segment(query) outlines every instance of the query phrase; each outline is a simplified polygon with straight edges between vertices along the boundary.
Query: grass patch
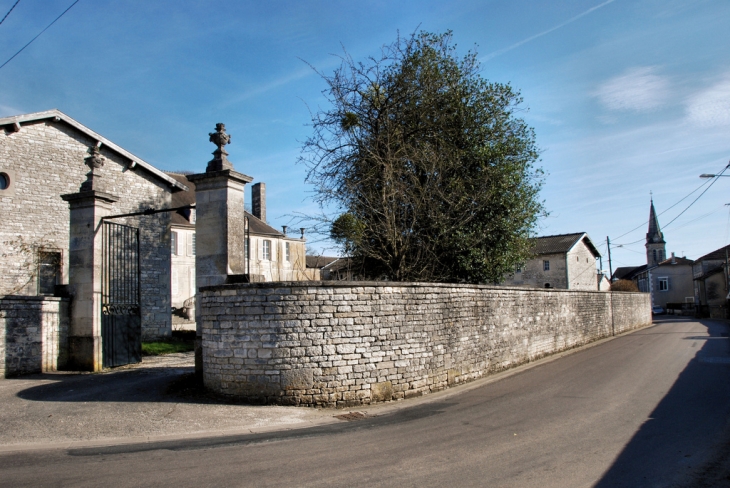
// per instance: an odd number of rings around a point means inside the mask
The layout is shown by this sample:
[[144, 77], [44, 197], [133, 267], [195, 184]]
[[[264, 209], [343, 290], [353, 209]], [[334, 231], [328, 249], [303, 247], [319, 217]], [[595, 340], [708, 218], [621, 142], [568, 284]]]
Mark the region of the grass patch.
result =
[[194, 351], [194, 344], [190, 341], [158, 341], [156, 342], [142, 342], [142, 354], [146, 356], [154, 356], [167, 354]]

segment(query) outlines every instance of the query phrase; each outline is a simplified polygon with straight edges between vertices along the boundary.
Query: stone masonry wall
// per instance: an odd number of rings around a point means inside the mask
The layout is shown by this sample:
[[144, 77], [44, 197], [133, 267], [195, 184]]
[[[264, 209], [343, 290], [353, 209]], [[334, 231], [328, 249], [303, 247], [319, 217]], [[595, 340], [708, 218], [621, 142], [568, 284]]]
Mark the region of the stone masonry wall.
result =
[[598, 290], [596, 258], [583, 240], [580, 240], [566, 256], [566, 260], [568, 268], [569, 289], [574, 290]]
[[68, 299], [51, 297], [25, 296], [2, 296], [0, 300], [0, 355], [2, 359], [0, 363], [0, 378], [23, 374], [56, 371], [65, 367], [67, 358], [68, 316]]
[[[542, 254], [527, 261], [519, 272], [506, 278], [504, 284], [508, 286], [527, 286], [540, 288], [544, 288], [546, 283], [550, 283], [550, 288], [567, 289], [568, 287], [566, 264], [566, 255], [562, 253], [554, 254]], [[544, 261], [549, 261], [549, 270], [544, 271]]]
[[354, 282], [287, 282], [201, 287], [202, 341], [205, 385], [217, 392], [262, 402], [314, 406], [340, 407], [419, 396], [609, 336], [652, 323], [648, 294], [529, 289], [467, 285]]
[[[62, 256], [62, 283], [68, 283], [69, 206], [59, 195], [78, 192], [89, 168], [83, 163], [88, 151], [96, 142], [63, 122], [45, 121], [23, 124], [19, 132], [0, 131], [0, 171], [12, 171], [12, 192], [5, 196], [0, 193], [0, 213], [3, 217], [3, 225], [0, 229], [0, 270], [0, 294], [37, 295], [37, 264], [35, 258], [39, 250], [60, 252]], [[141, 273], [142, 319], [144, 339], [171, 335], [170, 298], [170, 253], [169, 214], [162, 213], [140, 218], [117, 219], [117, 222], [139, 227], [142, 253]], [[121, 198], [111, 209], [112, 214], [130, 213], [150, 208], [170, 207], [170, 190], [145, 171], [130, 168], [127, 160], [102, 145], [101, 152], [108, 162], [100, 170], [102, 177], [99, 182], [107, 192]]]

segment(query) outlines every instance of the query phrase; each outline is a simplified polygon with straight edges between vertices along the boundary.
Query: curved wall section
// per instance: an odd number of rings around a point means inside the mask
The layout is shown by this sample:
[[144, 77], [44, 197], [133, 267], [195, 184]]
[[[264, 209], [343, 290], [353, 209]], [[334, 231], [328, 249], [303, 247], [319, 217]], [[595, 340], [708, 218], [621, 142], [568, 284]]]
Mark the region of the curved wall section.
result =
[[333, 407], [343, 407], [420, 396], [596, 340], [651, 324], [649, 294], [530, 289], [471, 285], [369, 282], [278, 282], [212, 286], [201, 288], [201, 309], [204, 384], [216, 392], [263, 403]]

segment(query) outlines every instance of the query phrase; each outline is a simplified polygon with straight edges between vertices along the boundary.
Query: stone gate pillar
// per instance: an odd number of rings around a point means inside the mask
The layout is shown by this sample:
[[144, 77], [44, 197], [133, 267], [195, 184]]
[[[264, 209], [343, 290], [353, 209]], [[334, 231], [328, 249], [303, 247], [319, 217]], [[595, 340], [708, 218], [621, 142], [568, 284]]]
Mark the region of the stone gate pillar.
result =
[[88, 371], [100, 371], [103, 366], [102, 360], [101, 317], [102, 269], [102, 217], [109, 215], [113, 203], [119, 198], [98, 189], [100, 175], [97, 170], [104, 164], [104, 159], [99, 153], [99, 149], [95, 146], [90, 149], [91, 156], [86, 158], [86, 163], [92, 169], [87, 175], [87, 180], [82, 184], [78, 193], [61, 195], [62, 199], [69, 203], [70, 212], [69, 269], [69, 286], [72, 297], [68, 343], [69, 347], [68, 364], [69, 369]]
[[196, 373], [202, 373], [202, 323], [200, 319], [199, 288], [205, 286], [225, 284], [229, 275], [238, 275], [246, 273], [244, 219], [244, 185], [253, 181], [252, 177], [234, 171], [233, 166], [228, 160], [224, 146], [230, 142], [230, 136], [225, 131], [225, 125], [219, 122], [216, 126], [216, 132], [210, 134], [210, 141], [219, 146], [213, 153], [214, 159], [209, 162], [205, 173], [190, 175], [186, 178], [196, 184], [196, 275], [196, 330], [195, 355]]

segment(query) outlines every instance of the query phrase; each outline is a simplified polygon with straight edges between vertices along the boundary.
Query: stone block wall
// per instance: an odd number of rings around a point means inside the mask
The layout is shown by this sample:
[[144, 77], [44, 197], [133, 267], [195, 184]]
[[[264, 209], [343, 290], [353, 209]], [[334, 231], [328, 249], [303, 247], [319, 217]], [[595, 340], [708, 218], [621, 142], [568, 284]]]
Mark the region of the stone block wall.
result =
[[325, 282], [305, 283], [288, 282], [213, 286], [201, 288], [201, 310], [204, 384], [216, 392], [262, 402], [314, 406], [349, 406], [416, 396], [436, 391], [605, 337], [652, 323], [648, 294], [531, 289], [465, 285], [405, 283]]
[[[564, 289], [568, 289], [568, 271], [566, 267], [566, 253], [556, 253], [554, 254], [543, 254], [535, 257], [527, 261], [521, 270], [513, 275], [506, 278], [505, 283], [508, 286], [527, 286], [540, 288], [544, 288], [546, 284], [550, 284], [550, 288]], [[549, 270], [544, 270], [544, 261], [549, 261]]]
[[69, 300], [64, 298], [29, 296], [2, 296], [0, 300], [0, 366], [0, 378], [24, 374], [56, 371], [65, 367], [67, 359], [68, 317]]

